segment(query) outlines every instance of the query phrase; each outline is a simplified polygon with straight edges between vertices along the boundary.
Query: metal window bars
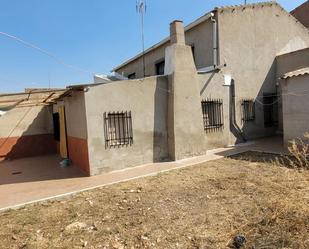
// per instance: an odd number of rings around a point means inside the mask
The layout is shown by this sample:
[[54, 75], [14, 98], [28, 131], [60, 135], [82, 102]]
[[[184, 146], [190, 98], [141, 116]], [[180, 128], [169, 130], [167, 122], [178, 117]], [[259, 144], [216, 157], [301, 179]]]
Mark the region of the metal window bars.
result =
[[252, 99], [243, 99], [241, 104], [242, 110], [242, 120], [243, 122], [247, 122], [254, 121], [255, 119], [255, 101]]
[[203, 118], [204, 129], [207, 133], [221, 131], [224, 125], [223, 118], [223, 101], [220, 99], [206, 99], [201, 102], [202, 106]]
[[131, 112], [130, 112], [124, 111], [126, 112], [114, 112], [104, 113], [104, 125], [105, 143], [105, 147], [108, 148], [124, 146], [131, 146], [133, 143], [133, 138], [132, 121]]

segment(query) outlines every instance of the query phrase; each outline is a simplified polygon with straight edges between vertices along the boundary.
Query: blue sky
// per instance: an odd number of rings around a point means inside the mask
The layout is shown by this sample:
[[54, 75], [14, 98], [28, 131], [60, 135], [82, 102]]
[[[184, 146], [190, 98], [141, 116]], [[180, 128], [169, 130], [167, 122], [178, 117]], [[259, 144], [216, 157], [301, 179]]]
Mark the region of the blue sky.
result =
[[[66, 62], [66, 63], [90, 72], [82, 72], [68, 68], [59, 64], [37, 51], [24, 46], [13, 40], [0, 36], [0, 92], [11, 92], [22, 91], [27, 87], [62, 87], [69, 84], [92, 82], [91, 71], [98, 74], [108, 72], [117, 65], [141, 51], [140, 30], [140, 21], [135, 9], [135, 0], [12, 0], [0, 0], [0, 32], [5, 32], [41, 47]], [[183, 20], [186, 25], [217, 6], [240, 4], [244, 1], [228, 0], [148, 0], [145, 24], [145, 43], [147, 48], [168, 35], [169, 23], [175, 19]], [[301, 4], [305, 0], [280, 0], [280, 4], [289, 11]]]

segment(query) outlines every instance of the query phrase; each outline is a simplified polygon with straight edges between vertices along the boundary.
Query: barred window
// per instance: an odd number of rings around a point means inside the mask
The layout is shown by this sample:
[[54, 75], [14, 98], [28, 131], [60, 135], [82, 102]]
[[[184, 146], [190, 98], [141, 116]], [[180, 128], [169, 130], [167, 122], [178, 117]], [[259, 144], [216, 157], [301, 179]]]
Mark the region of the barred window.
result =
[[216, 131], [222, 130], [224, 124], [223, 123], [223, 101], [219, 99], [213, 100], [215, 99], [209, 99], [202, 101], [202, 106], [203, 118], [204, 128], [207, 133], [214, 132], [218, 132]]
[[244, 101], [243, 99], [241, 104], [242, 110], [242, 120], [243, 122], [247, 122], [254, 121], [255, 119], [255, 104], [254, 100], [250, 99], [245, 99]]
[[104, 113], [104, 124], [105, 142], [105, 146], [106, 148], [111, 147], [115, 147], [131, 145], [133, 144], [133, 140], [132, 121], [131, 112], [120, 112]]

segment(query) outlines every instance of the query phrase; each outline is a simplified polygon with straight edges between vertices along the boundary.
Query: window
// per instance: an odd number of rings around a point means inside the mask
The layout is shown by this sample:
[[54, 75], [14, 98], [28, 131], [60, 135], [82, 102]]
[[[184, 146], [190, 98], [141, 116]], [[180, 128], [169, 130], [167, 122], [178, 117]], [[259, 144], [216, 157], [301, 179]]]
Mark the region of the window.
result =
[[218, 99], [216, 100], [211, 99], [207, 99], [207, 100], [202, 101], [202, 106], [203, 118], [204, 128], [207, 133], [213, 132], [217, 132], [223, 128], [223, 101]]
[[164, 75], [165, 60], [164, 62], [164, 60], [160, 62], [155, 65], [156, 69], [156, 75]]
[[242, 120], [243, 122], [247, 122], [254, 121], [255, 119], [255, 104], [254, 100], [250, 99], [246, 100], [242, 100], [242, 105], [241, 103], [242, 111]]
[[264, 127], [274, 127], [278, 125], [278, 101], [277, 94], [275, 93], [264, 93], [263, 97], [263, 101], [264, 119]]
[[60, 141], [60, 128], [59, 113], [53, 113], [53, 126], [54, 134], [54, 138], [56, 141]]
[[133, 144], [132, 120], [131, 116], [131, 112], [115, 112], [111, 113], [104, 113], [104, 124], [105, 142], [105, 146], [106, 148], [111, 147], [124, 146]]
[[128, 75], [128, 79], [136, 79], [136, 73], [133, 73]]

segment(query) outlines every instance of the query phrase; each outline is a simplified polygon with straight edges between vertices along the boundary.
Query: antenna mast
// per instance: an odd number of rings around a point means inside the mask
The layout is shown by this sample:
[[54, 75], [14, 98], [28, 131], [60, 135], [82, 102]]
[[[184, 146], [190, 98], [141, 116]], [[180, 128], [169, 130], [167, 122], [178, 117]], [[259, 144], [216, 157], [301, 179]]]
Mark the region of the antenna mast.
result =
[[136, 9], [137, 13], [139, 13], [141, 17], [141, 27], [142, 45], [142, 52], [143, 70], [143, 75], [145, 78], [145, 47], [144, 30], [144, 16], [146, 12], [147, 7], [146, 6], [146, 0], [136, 0]]

